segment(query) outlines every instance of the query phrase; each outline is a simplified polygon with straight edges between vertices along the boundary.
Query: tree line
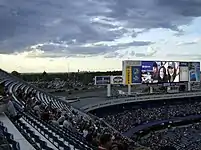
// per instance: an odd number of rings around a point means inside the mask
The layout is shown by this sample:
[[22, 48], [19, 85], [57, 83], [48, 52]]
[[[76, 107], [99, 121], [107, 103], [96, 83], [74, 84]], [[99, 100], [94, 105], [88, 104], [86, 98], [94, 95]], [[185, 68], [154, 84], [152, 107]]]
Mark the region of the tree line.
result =
[[74, 80], [75, 81], [79, 81], [83, 83], [88, 83], [93, 82], [94, 77], [97, 76], [109, 76], [122, 75], [122, 71], [115, 71], [99, 72], [101, 71], [95, 72], [79, 72], [61, 73], [48, 73], [45, 71], [41, 73], [20, 73], [16, 71], [13, 71], [11, 74], [24, 80], [29, 82], [42, 81], [51, 81], [57, 78], [64, 81]]

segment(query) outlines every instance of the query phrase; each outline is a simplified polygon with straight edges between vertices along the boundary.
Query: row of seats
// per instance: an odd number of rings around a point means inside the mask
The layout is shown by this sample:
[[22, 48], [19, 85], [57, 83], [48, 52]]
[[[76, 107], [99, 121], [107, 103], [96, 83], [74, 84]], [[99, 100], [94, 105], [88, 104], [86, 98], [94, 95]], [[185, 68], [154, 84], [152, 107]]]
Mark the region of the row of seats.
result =
[[[54, 149], [48, 146], [47, 147], [47, 142], [43, 140], [42, 140], [40, 136], [35, 134], [34, 130], [28, 126], [28, 123], [24, 122], [23, 121], [19, 119], [20, 120], [13, 121], [13, 123], [22, 134], [32, 145], [35, 149], [40, 150], [54, 150]], [[12, 86], [13, 88], [13, 86], [12, 82], [8, 82], [7, 86], [11, 88]], [[20, 105], [20, 103], [18, 100], [17, 103], [18, 104]], [[15, 107], [18, 108], [20, 107]], [[66, 150], [68, 150], [67, 148]], [[12, 119], [11, 120], [12, 122]]]
[[78, 141], [78, 143], [73, 137], [68, 134], [65, 134], [65, 131], [61, 131], [58, 127], [50, 125], [41, 120], [37, 120], [33, 117], [31, 116], [35, 116], [33, 114], [31, 115], [24, 114], [23, 117], [26, 121], [30, 123], [35, 128], [50, 141], [58, 148], [60, 149], [61, 147], [67, 150], [69, 149], [70, 150], [70, 146], [74, 145], [74, 148], [79, 149], [89, 149], [82, 143]]
[[[61, 136], [57, 133], [56, 135], [55, 131], [41, 123], [43, 121], [41, 120], [36, 120], [39, 118], [33, 115], [35, 114], [32, 114], [32, 117], [30, 113], [24, 112], [23, 111], [23, 115], [22, 118], [34, 128], [40, 133], [50, 142], [56, 147], [59, 149], [69, 150], [72, 149], [81, 149], [84, 147], [80, 147], [78, 143], [69, 142], [70, 139], [67, 139], [65, 134], [65, 139], [64, 137], [62, 141], [61, 139], [63, 138], [58, 138]], [[13, 87], [14, 89], [17, 85]], [[51, 125], [50, 127], [52, 127]]]
[[[62, 128], [55, 126], [54, 127], [41, 120], [33, 114], [29, 113], [23, 113], [23, 118], [35, 128], [36, 128], [40, 133], [41, 131], [43, 136], [45, 131], [45, 133], [51, 132], [48, 134], [44, 134], [50, 136], [46, 137], [55, 147], [60, 148], [58, 145], [58, 143], [62, 143], [61, 142], [57, 137], [53, 137], [56, 132], [56, 135], [60, 137], [60, 139], [64, 139], [67, 144], [62, 145], [62, 147], [68, 149], [66, 148], [71, 147], [71, 149], [91, 149], [90, 146], [87, 146], [88, 144], [81, 135], [73, 133], [69, 130], [64, 128]], [[54, 139], [52, 142], [49, 138]], [[12, 88], [14, 88], [19, 85], [17, 85]], [[57, 144], [55, 144], [56, 142]], [[20, 86], [19, 87], [20, 89]], [[60, 145], [61, 147], [61, 144]]]
[[[32, 126], [50, 141], [53, 145], [59, 149], [66, 149], [64, 150], [76, 149], [80, 150], [84, 149], [89, 150], [93, 148], [85, 141], [85, 139], [81, 135], [73, 133], [73, 132], [67, 129], [62, 128], [50, 125], [36, 117], [32, 114], [23, 113], [23, 119]], [[17, 82], [11, 79], [6, 78], [6, 84], [13, 93], [18, 89], [22, 89], [26, 91], [26, 92], [30, 92], [33, 88], [25, 84]], [[36, 136], [31, 133], [33, 133], [31, 129], [27, 128], [25, 123], [20, 122], [20, 119], [17, 123], [19, 129], [24, 128], [26, 133], [27, 131], [30, 138], [31, 135], [32, 136], [36, 139], [31, 139], [38, 143], [38, 145], [36, 145], [42, 149], [47, 145]], [[38, 99], [47, 104], [48, 102], [53, 100], [52, 97], [46, 95], [41, 92], [37, 92]], [[53, 101], [55, 102], [54, 104], [56, 108], [57, 108], [70, 107], [68, 106], [62, 102], [58, 101]], [[47, 148], [45, 149], [51, 149], [49, 148], [45, 147]]]
[[[68, 129], [64, 128], [60, 128], [59, 126], [55, 126], [48, 124], [48, 123], [41, 120], [33, 114], [30, 112], [24, 112], [22, 118], [26, 121], [20, 123], [20, 120], [17, 121], [17, 125], [20, 131], [23, 132], [21, 128], [25, 129], [25, 133], [29, 135], [28, 139], [33, 142], [37, 143], [37, 144], [33, 146], [36, 147], [40, 149], [50, 149], [52, 148], [48, 147], [46, 143], [47, 142], [51, 142], [57, 149], [74, 150], [90, 150], [94, 149], [85, 139], [83, 136]], [[35, 91], [37, 98], [37, 100], [41, 101], [43, 104], [47, 105], [51, 102], [53, 108], [60, 108], [61, 110], [64, 108], [68, 111], [67, 113], [72, 115], [73, 117], [73, 112], [75, 109], [77, 113], [78, 111], [79, 116], [83, 116], [83, 118], [88, 119], [89, 119], [93, 122], [90, 117], [86, 114], [74, 108], [68, 104], [61, 100], [31, 85], [21, 80], [16, 78], [9, 74], [5, 73], [5, 75], [3, 78], [5, 83], [8, 88], [10, 93], [12, 93], [15, 99], [20, 105], [24, 105], [23, 101], [19, 100], [21, 99], [16, 99], [15, 94], [17, 90], [20, 90], [26, 93], [28, 93], [32, 91]], [[44, 141], [40, 139], [40, 136], [34, 134], [33, 130], [32, 130], [26, 126], [26, 123], [31, 125], [38, 132], [48, 140]]]
[[[8, 149], [16, 150], [20, 150], [20, 148], [19, 143], [14, 140], [14, 138], [13, 134], [9, 133], [7, 129], [4, 125], [3, 122], [0, 121], [0, 129], [2, 132], [3, 136], [5, 136], [7, 141], [9, 144], [9, 148]], [[5, 149], [5, 148], [6, 147], [2, 148]]]
[[33, 130], [26, 125], [27, 124], [21, 121], [22, 120], [17, 120], [17, 122], [15, 124], [20, 132], [27, 135], [29, 137], [25, 137], [29, 139], [28, 140], [33, 146], [34, 147], [37, 149], [44, 150], [54, 150], [50, 147], [48, 147], [46, 142], [40, 139], [40, 136], [36, 135]]
[[[33, 128], [28, 127], [28, 123], [22, 121], [21, 119], [14, 121], [11, 119], [10, 119], [16, 127], [20, 132], [26, 139], [29, 143], [31, 143], [33, 147], [37, 150], [54, 150], [54, 149], [48, 146], [47, 147], [47, 142], [41, 139], [42, 138], [38, 135], [36, 135], [33, 129]], [[5, 84], [8, 88], [10, 90], [12, 90], [13, 87], [17, 85], [12, 79], [6, 78], [6, 80], [4, 80]], [[19, 150], [19, 143], [16, 144], [15, 144], [15, 143], [11, 138], [11, 140], [9, 139], [8, 141], [13, 143], [14, 144], [16, 145], [12, 146], [12, 149], [15, 150]], [[17, 102], [20, 106], [20, 102], [18, 101]], [[12, 137], [11, 135], [10, 137]], [[66, 150], [68, 150], [67, 148]]]

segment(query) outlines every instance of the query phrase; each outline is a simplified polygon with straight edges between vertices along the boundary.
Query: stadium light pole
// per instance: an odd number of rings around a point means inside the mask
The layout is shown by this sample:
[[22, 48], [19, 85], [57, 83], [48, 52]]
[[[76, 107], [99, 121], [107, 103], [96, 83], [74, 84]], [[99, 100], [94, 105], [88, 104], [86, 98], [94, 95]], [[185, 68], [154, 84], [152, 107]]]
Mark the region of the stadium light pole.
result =
[[70, 64], [69, 63], [67, 64], [68, 70], [68, 74], [70, 69]]

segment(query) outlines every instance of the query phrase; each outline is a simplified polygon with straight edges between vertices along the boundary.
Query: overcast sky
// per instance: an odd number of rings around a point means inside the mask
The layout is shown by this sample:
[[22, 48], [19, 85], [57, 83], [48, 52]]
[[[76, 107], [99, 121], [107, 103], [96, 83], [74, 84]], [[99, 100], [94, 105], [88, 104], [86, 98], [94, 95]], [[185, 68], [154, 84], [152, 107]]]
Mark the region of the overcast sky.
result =
[[201, 0], [71, 0], [16, 0], [0, 0], [0, 67], [8, 71], [16, 70], [20, 72], [40, 72], [44, 71], [51, 72], [62, 72], [82, 70], [82, 71], [91, 70], [117, 70], [121, 69], [121, 62], [126, 59], [143, 60], [163, 59], [164, 60], [188, 60], [201, 61]]

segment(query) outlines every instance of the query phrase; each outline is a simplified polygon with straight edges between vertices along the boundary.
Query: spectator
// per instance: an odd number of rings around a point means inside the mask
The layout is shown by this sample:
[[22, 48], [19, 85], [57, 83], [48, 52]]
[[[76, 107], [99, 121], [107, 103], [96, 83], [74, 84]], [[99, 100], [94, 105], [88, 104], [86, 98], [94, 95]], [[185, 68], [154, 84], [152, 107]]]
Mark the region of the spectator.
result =
[[45, 109], [41, 114], [41, 119], [48, 122], [50, 119], [50, 114], [48, 109]]
[[10, 117], [14, 120], [16, 120], [22, 117], [21, 116], [21, 115], [17, 113], [16, 109], [12, 101], [12, 96], [10, 95], [6, 95], [5, 93], [1, 96], [3, 96], [0, 101], [0, 105], [2, 108], [1, 107], [2, 111], [1, 109], [2, 112], [7, 112]]
[[72, 119], [70, 118], [65, 118], [64, 122], [63, 123], [63, 127], [67, 128], [71, 130], [72, 130], [72, 126], [73, 128], [72, 123]]
[[101, 134], [100, 141], [99, 150], [109, 150], [111, 148], [112, 140], [112, 136], [109, 134], [103, 134], [102, 136]]
[[41, 102], [37, 102], [33, 109], [35, 114], [39, 117], [42, 117], [40, 116], [41, 112], [40, 105], [41, 107]]

